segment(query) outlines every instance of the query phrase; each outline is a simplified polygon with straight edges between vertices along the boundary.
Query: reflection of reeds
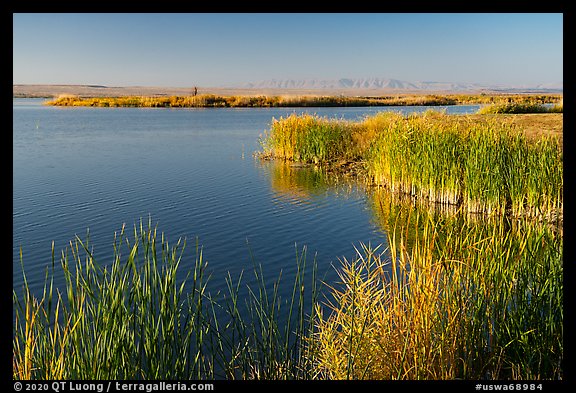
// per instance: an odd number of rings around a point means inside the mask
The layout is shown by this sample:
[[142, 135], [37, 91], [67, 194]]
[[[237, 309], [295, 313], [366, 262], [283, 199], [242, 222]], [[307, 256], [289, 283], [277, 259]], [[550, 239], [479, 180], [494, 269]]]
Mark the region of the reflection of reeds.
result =
[[[333, 299], [325, 306], [317, 305], [318, 325], [313, 340], [316, 346], [315, 359], [318, 377], [335, 379], [562, 379], [561, 363], [563, 356], [563, 295], [562, 238], [547, 227], [524, 222], [510, 229], [503, 218], [493, 218], [481, 225], [464, 223], [456, 217], [433, 218], [427, 213], [413, 212], [417, 217], [397, 221], [397, 225], [389, 234], [389, 252], [363, 246], [353, 260], [343, 260], [339, 272], [341, 283], [331, 285]], [[408, 244], [406, 236], [407, 231], [413, 232], [412, 244]]]
[[284, 162], [270, 162], [270, 181], [271, 189], [276, 193], [282, 196], [297, 200], [301, 202], [310, 200], [313, 195], [324, 192], [328, 187], [330, 183], [325, 171], [321, 168], [316, 166], [304, 167], [296, 167]]

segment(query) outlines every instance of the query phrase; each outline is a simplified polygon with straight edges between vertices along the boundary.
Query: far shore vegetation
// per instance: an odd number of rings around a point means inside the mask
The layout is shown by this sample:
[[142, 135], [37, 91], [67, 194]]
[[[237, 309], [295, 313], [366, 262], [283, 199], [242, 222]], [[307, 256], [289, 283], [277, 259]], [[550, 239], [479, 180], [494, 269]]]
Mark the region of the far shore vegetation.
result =
[[409, 95], [363, 96], [352, 97], [348, 96], [310, 96], [306, 95], [298, 96], [268, 96], [264, 95], [250, 96], [226, 96], [210, 94], [201, 94], [185, 96], [130, 96], [108, 97], [83, 97], [71, 95], [62, 95], [45, 103], [48, 105], [59, 106], [121, 107], [179, 108], [234, 107], [308, 107], [381, 106], [440, 106], [470, 104], [502, 105], [515, 104], [525, 107], [544, 108], [542, 104], [558, 103], [562, 100], [562, 95], [485, 95], [481, 94], [473, 95]]
[[563, 113], [563, 99], [551, 106], [544, 106], [544, 105], [532, 102], [519, 102], [497, 103], [484, 106], [479, 109], [478, 114], [514, 114], [537, 113]]

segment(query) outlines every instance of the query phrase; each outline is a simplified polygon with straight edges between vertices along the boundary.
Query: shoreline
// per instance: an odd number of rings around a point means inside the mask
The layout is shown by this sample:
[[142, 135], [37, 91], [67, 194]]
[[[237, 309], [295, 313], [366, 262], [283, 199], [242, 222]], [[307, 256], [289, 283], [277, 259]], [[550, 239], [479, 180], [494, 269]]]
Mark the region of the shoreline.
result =
[[[248, 108], [291, 107], [361, 107], [376, 106], [380, 107], [393, 106], [445, 106], [468, 105], [483, 105], [482, 113], [489, 114], [512, 113], [555, 113], [562, 112], [563, 97], [546, 95], [453, 95], [439, 95], [431, 94], [425, 95], [369, 96], [340, 96], [330, 95], [320, 96], [252, 95], [233, 95], [197, 94], [196, 89], [193, 94], [185, 95], [157, 96], [117, 96], [85, 97], [69, 94], [63, 94], [51, 100], [45, 101], [45, 105], [57, 106], [118, 107], [171, 108]], [[545, 104], [555, 104], [548, 109]]]

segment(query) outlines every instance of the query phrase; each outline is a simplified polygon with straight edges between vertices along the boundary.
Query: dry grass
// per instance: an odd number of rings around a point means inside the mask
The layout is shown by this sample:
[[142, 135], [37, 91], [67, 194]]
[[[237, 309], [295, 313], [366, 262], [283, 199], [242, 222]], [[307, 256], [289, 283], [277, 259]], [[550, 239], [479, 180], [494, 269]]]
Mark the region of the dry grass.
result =
[[395, 226], [389, 231], [389, 250], [362, 246], [353, 260], [343, 260], [339, 269], [340, 283], [330, 285], [332, 298], [324, 305], [317, 305], [318, 325], [312, 340], [316, 350], [314, 354], [318, 376], [331, 379], [553, 379], [562, 378], [562, 279], [562, 238], [548, 228], [524, 222], [512, 225], [500, 219], [486, 221], [481, 224], [462, 222], [457, 215], [436, 217], [410, 208], [396, 216]]
[[558, 138], [561, 144], [563, 140], [563, 114], [557, 113], [543, 113], [539, 114], [487, 114], [483, 115], [477, 114], [473, 114], [460, 118], [461, 121], [469, 121], [483, 123], [496, 120], [504, 124], [512, 125], [517, 129], [522, 131], [524, 135], [532, 140], [540, 139], [543, 137], [551, 137]]
[[68, 94], [60, 94], [56, 99], [46, 102], [47, 105], [60, 106], [124, 107], [156, 107], [179, 108], [202, 107], [342, 107], [349, 106], [353, 107], [374, 106], [422, 106], [455, 105], [457, 101], [448, 97], [433, 95], [403, 96], [368, 97], [332, 96], [320, 95], [274, 96], [258, 95], [226, 96], [209, 94], [170, 96], [131, 96], [81, 97]]

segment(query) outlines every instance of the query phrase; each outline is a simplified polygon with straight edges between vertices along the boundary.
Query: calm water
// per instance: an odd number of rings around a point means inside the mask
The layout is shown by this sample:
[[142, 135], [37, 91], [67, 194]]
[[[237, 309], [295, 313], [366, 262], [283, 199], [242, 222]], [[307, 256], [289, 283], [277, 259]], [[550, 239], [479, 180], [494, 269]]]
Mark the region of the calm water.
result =
[[[338, 118], [355, 119], [384, 110], [423, 111], [428, 107], [386, 108], [177, 109], [106, 108], [60, 108], [43, 106], [40, 99], [13, 99], [13, 285], [17, 291], [22, 286], [19, 252], [21, 246], [30, 287], [37, 292], [41, 291], [46, 267], [51, 265], [51, 244], [54, 240], [57, 255], [77, 235], [84, 239], [88, 228], [97, 260], [104, 264], [111, 259], [114, 234], [126, 223], [128, 230], [141, 220], [151, 219], [173, 244], [180, 237], [187, 237], [187, 265], [193, 266], [195, 238], [203, 247], [204, 259], [208, 261], [213, 289], [225, 288], [224, 274], [229, 271], [234, 278], [243, 270], [251, 270], [253, 263], [250, 252], [270, 277], [276, 278], [281, 269], [285, 278], [295, 271], [295, 248], [307, 247], [309, 260], [316, 254], [319, 272], [329, 282], [337, 277], [331, 264], [338, 265], [338, 258], [354, 256], [354, 247], [362, 243], [386, 243], [386, 235], [373, 217], [364, 192], [351, 186], [330, 187], [311, 169], [295, 169], [280, 163], [262, 162], [252, 157], [252, 153], [259, 149], [258, 138], [269, 126], [272, 118], [305, 112]], [[472, 113], [478, 109], [478, 105], [434, 108], [452, 113]], [[291, 279], [285, 279], [286, 287], [281, 293], [291, 290]]]

